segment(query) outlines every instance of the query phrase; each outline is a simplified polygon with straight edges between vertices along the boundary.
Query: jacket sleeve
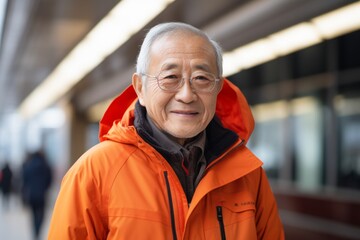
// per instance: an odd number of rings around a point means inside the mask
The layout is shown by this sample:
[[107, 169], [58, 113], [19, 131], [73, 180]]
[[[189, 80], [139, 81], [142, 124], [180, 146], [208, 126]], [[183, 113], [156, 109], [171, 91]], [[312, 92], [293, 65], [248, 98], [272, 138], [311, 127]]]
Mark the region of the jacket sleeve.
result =
[[271, 188], [264, 170], [261, 169], [259, 186], [258, 190], [256, 219], [257, 231], [258, 239], [262, 239], [265, 240], [270, 239], [277, 240], [281, 240], [285, 239], [284, 234], [283, 228], [278, 212], [276, 201], [271, 189]]
[[101, 197], [100, 190], [101, 188], [95, 178], [96, 174], [89, 163], [91, 159], [79, 159], [67, 173], [63, 179], [58, 197], [55, 204], [51, 221], [48, 238], [50, 240], [85, 239], [106, 239], [106, 227], [104, 213], [101, 207], [103, 204]]

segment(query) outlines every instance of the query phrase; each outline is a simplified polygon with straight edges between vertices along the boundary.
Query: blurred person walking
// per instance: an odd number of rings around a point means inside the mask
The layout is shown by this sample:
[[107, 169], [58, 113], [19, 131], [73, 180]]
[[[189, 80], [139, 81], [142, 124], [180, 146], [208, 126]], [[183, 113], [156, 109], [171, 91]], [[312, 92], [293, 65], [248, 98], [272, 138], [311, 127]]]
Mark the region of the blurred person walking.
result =
[[3, 207], [7, 209], [9, 206], [9, 199], [11, 191], [12, 180], [13, 174], [11, 169], [8, 163], [6, 162], [1, 170], [0, 175], [0, 188], [3, 195]]
[[38, 240], [45, 213], [46, 201], [46, 195], [52, 181], [52, 171], [43, 152], [41, 151], [37, 151], [30, 154], [24, 163], [22, 171], [23, 187], [22, 191], [24, 203], [31, 208], [33, 227], [34, 238]]

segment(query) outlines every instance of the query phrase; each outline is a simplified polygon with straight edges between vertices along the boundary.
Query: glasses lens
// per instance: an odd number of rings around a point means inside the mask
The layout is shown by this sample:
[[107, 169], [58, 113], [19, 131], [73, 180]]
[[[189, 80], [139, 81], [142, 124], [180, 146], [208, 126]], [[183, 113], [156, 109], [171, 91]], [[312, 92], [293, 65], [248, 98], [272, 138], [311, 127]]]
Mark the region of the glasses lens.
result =
[[176, 90], [179, 88], [182, 81], [182, 77], [181, 74], [173, 71], [164, 71], [160, 73], [158, 77], [158, 83], [160, 88], [167, 91], [171, 91]]
[[[190, 79], [192, 88], [196, 91], [201, 92], [211, 92], [214, 88], [217, 82], [216, 78], [213, 74], [205, 72], [199, 71], [193, 73]], [[183, 77], [181, 73], [180, 72], [172, 71], [163, 71], [158, 75], [157, 79], [159, 87], [163, 90], [168, 91], [175, 91], [179, 89], [182, 85], [183, 83]]]
[[213, 74], [205, 72], [194, 72], [191, 78], [191, 82], [193, 87], [196, 91], [203, 92], [211, 92], [214, 88], [216, 84], [216, 78]]

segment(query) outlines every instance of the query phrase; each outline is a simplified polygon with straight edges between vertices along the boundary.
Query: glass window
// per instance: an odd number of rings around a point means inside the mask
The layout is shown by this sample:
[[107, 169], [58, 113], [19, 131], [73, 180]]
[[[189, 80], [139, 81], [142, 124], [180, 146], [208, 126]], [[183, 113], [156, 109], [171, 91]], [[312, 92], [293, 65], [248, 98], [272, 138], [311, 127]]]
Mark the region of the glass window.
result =
[[295, 173], [295, 181], [298, 186], [305, 189], [313, 189], [318, 187], [322, 184], [323, 166], [322, 168], [323, 146], [323, 141], [322, 110], [320, 102], [315, 97], [303, 97], [291, 101], [292, 115], [293, 122], [294, 142]]
[[336, 100], [336, 104], [339, 117], [339, 122], [340, 134], [339, 141], [340, 153], [338, 166], [339, 181], [339, 185], [343, 187], [355, 188], [360, 189], [360, 98], [346, 98], [339, 96]]
[[255, 118], [256, 123], [254, 132], [249, 141], [248, 146], [264, 163], [264, 168], [270, 178], [275, 178], [279, 177], [279, 172], [285, 160], [285, 156], [284, 156], [286, 144], [285, 133], [285, 123], [287, 116], [287, 105], [286, 101], [279, 101], [275, 102], [255, 105], [252, 110]]
[[[304, 97], [287, 101], [283, 100], [269, 103], [255, 105], [252, 109], [256, 122], [256, 126], [253, 134], [248, 144], [249, 148], [264, 162], [264, 168], [270, 178], [281, 178], [281, 171], [289, 171], [288, 166], [294, 166], [293, 171], [295, 183], [301, 188], [310, 190], [318, 187], [322, 184], [323, 174], [323, 131], [322, 108], [319, 100], [314, 97]], [[292, 164], [286, 163], [286, 161], [294, 161]]]

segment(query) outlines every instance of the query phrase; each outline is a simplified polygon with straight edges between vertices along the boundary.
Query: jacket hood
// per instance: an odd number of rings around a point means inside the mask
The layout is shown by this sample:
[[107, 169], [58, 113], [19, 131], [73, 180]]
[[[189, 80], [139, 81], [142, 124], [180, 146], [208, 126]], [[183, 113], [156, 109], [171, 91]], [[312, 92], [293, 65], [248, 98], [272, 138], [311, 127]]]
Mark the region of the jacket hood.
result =
[[[222, 122], [223, 126], [237, 133], [242, 140], [248, 141], [249, 138], [254, 128], [254, 120], [249, 106], [246, 99], [238, 87], [237, 87], [228, 80], [226, 78], [224, 81], [223, 87], [218, 96], [216, 108], [216, 114]], [[134, 107], [137, 100], [137, 95], [132, 85], [126, 89], [117, 97], [113, 100], [104, 114], [99, 124], [100, 125], [99, 132], [99, 138], [101, 142], [107, 139], [117, 140], [117, 136], [112, 136], [111, 132], [109, 132], [112, 126], [120, 122], [124, 126], [128, 126], [133, 125], [134, 115]]]

